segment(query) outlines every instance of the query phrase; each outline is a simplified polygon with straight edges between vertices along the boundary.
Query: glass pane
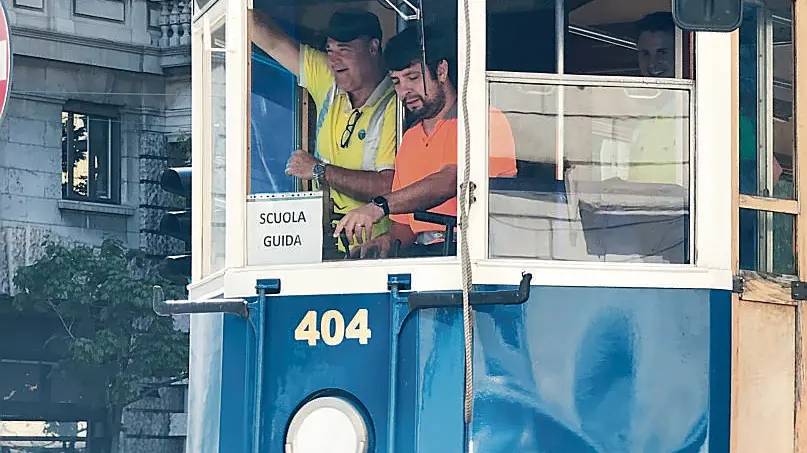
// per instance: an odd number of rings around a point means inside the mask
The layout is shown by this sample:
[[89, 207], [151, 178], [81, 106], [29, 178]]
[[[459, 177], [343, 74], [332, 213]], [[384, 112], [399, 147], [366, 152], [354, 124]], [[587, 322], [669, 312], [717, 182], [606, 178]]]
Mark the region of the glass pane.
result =
[[793, 63], [791, 6], [768, 8], [746, 5], [743, 22], [740, 28], [740, 138], [740, 192], [746, 194], [789, 199], [794, 199], [793, 153], [794, 145], [793, 104]]
[[792, 44], [792, 8], [788, 3], [789, 6], [770, 8], [770, 19], [771, 23], [773, 72], [772, 77], [772, 106], [769, 110], [772, 114], [772, 143], [773, 163], [769, 177], [773, 184], [773, 196], [777, 198], [795, 199], [794, 186], [794, 152], [795, 146], [794, 137], [793, 106], [794, 98], [793, 91], [794, 55]]
[[68, 146], [67, 154], [66, 158], [70, 158], [68, 175], [72, 169], [72, 180], [67, 181], [69, 188], [73, 195], [77, 195], [85, 197], [89, 195], [88, 186], [88, 160], [87, 156], [88, 148], [88, 137], [87, 118], [85, 115], [69, 113], [63, 118], [65, 128], [64, 133], [70, 135], [69, 139], [63, 140], [63, 146]]
[[212, 167], [211, 190], [212, 194], [211, 201], [211, 273], [224, 268], [226, 239], [226, 64], [225, 41], [226, 33], [224, 23], [212, 32], [211, 73]]
[[503, 111], [507, 121], [490, 121], [489, 137], [491, 162], [496, 161], [500, 143], [515, 142], [518, 171], [517, 177], [500, 177], [491, 171], [489, 217], [489, 254], [491, 258], [532, 258], [562, 260], [624, 262], [690, 263], [690, 92], [684, 89], [587, 86], [562, 86], [536, 83], [492, 82], [489, 89], [491, 107]]
[[739, 256], [741, 269], [770, 273], [792, 275], [797, 275], [795, 247], [795, 216], [790, 214], [766, 212], [740, 209], [739, 229], [740, 233]]
[[67, 112], [62, 111], [62, 134], [61, 139], [62, 155], [61, 159], [62, 181], [62, 196], [66, 197], [70, 195], [69, 191], [70, 185], [71, 172], [69, 170], [70, 166], [68, 162], [70, 158], [68, 154], [68, 150], [71, 145], [69, 138], [72, 134], [73, 127], [72, 124], [72, 116]]
[[651, 77], [658, 78], [693, 78], [694, 38], [692, 33], [681, 32], [675, 27], [669, 3], [615, 0], [582, 1], [574, 0], [548, 1], [535, 2], [488, 1], [486, 5], [487, 13], [487, 70], [534, 73], [553, 73]]
[[[250, 175], [249, 194], [262, 194], [291, 192], [295, 191], [295, 178], [285, 173], [287, 161], [297, 146], [297, 133], [299, 126], [297, 120], [297, 79], [293, 74], [282, 67], [272, 58], [253, 46], [252, 57], [250, 143]], [[315, 104], [311, 102], [312, 110]]]
[[94, 196], [99, 198], [106, 199], [111, 198], [111, 130], [111, 123], [109, 119], [105, 118], [89, 118], [89, 137], [92, 160], [93, 172], [93, 181], [92, 181]]
[[[529, 4], [522, 2], [491, 1], [486, 1], [487, 17], [487, 71], [499, 71], [553, 73], [557, 71], [557, 43], [555, 27], [555, 1], [546, 1]], [[539, 45], [528, 43], [541, 43]]]
[[670, 11], [658, 11], [658, 4], [646, 4], [616, 0], [601, 1], [570, 4], [568, 32], [565, 36], [565, 72], [572, 74], [585, 74], [635, 76], [669, 78], [692, 78], [691, 69], [692, 49], [685, 45], [692, 38], [691, 33], [678, 33]]

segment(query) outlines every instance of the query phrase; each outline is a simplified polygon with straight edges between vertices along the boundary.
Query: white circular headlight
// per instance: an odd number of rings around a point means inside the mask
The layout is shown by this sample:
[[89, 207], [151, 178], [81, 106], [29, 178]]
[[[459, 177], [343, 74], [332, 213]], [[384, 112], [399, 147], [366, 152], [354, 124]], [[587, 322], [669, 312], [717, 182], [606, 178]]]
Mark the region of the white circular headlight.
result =
[[285, 448], [286, 453], [366, 453], [368, 442], [368, 431], [363, 418], [357, 409], [350, 403], [342, 398], [334, 397], [320, 397], [307, 403], [299, 409], [292, 419], [287, 432]]

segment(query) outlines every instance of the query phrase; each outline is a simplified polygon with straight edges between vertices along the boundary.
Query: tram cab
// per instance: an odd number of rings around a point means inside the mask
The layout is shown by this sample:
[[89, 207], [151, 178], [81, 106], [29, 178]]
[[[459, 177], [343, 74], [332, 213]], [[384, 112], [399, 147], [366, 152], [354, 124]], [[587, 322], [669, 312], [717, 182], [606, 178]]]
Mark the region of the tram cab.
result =
[[[188, 301], [154, 301], [162, 313], [192, 313], [187, 450], [195, 453], [418, 452], [807, 452], [807, 423], [804, 419], [803, 307], [807, 235], [802, 230], [798, 163], [801, 97], [794, 95], [807, 58], [796, 59], [804, 3], [773, 0], [684, 2], [609, 0], [196, 0], [193, 24], [193, 266]], [[440, 120], [456, 127], [456, 154], [456, 210], [435, 212], [432, 207], [408, 213], [442, 234], [443, 251], [423, 257], [416, 252], [364, 258], [351, 255], [351, 242], [333, 231], [350, 212], [338, 201], [349, 189], [287, 174], [288, 161], [297, 149], [320, 159], [322, 146], [339, 147], [340, 134], [367, 141], [379, 139], [360, 127], [323, 133], [323, 99], [311, 89], [312, 69], [286, 61], [260, 45], [252, 9], [269, 18], [304, 55], [329, 53], [327, 30], [333, 13], [348, 7], [374, 13], [381, 28], [380, 49], [399, 32], [416, 26], [426, 63], [432, 49], [425, 28], [453, 30], [456, 35], [455, 117]], [[426, 133], [427, 124], [394, 96], [394, 154]], [[515, 172], [494, 175], [492, 160], [503, 142], [493, 138], [492, 112], [503, 115]], [[364, 158], [354, 177], [381, 174]], [[351, 106], [329, 114], [347, 116], [365, 107]], [[357, 206], [372, 203], [372, 196], [357, 197]], [[336, 96], [354, 94], [334, 84]]]

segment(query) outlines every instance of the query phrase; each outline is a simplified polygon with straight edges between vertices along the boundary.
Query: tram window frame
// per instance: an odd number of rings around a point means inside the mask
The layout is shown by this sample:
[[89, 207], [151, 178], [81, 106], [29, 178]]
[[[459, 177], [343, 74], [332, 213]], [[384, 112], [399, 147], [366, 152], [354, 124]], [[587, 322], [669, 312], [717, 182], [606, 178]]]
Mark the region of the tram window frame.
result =
[[[192, 222], [192, 281], [207, 279], [224, 272], [225, 264], [219, 269], [212, 269], [213, 238], [212, 223], [213, 190], [212, 165], [213, 154], [212, 97], [212, 47], [211, 34], [219, 27], [228, 25], [228, 5], [226, 0], [212, 0], [207, 4], [205, 9], [201, 11], [192, 24], [192, 46], [193, 60], [201, 62], [201, 67], [193, 81], [193, 91], [199, 94], [192, 96], [192, 122], [194, 126], [194, 133], [192, 137], [192, 172], [197, 176], [192, 179], [192, 212], [196, 213], [201, 220]], [[229, 61], [230, 54], [228, 50], [220, 50], [227, 55]], [[225, 78], [229, 77], [225, 71]]]
[[[749, 96], [742, 91], [753, 92], [756, 117], [755, 127], [756, 153], [754, 157], [755, 190], [751, 193], [741, 185], [743, 166], [742, 149], [738, 139], [738, 148], [735, 152], [737, 175], [734, 209], [738, 219], [735, 229], [734, 250], [734, 270], [746, 280], [756, 282], [740, 294], [740, 299], [754, 301], [771, 299], [791, 302], [790, 289], [781, 287], [778, 283], [760, 275], [771, 275], [788, 279], [797, 278], [804, 280], [807, 276], [807, 258], [804, 245], [806, 238], [803, 213], [799, 205], [805, 190], [800, 183], [803, 150], [797, 132], [800, 122], [798, 105], [801, 97], [795, 88], [803, 77], [804, 69], [799, 68], [796, 55], [799, 51], [799, 42], [806, 46], [805, 38], [795, 30], [800, 17], [804, 18], [805, 10], [785, 1], [781, 6], [789, 7], [791, 81], [789, 97], [791, 103], [790, 119], [792, 136], [790, 144], [792, 168], [791, 179], [784, 183], [791, 188], [791, 194], [783, 196], [774, 192], [772, 176], [776, 149], [774, 144], [775, 104], [778, 99], [774, 82], [775, 67], [773, 26], [776, 4], [769, 8], [766, 2], [746, 0], [743, 8], [754, 9], [756, 32], [750, 30], [750, 36], [755, 36], [754, 49], [755, 80], [756, 86], [751, 90], [744, 86], [742, 69], [739, 74], [738, 105]], [[786, 241], [778, 242], [777, 226], [783, 228], [782, 218], [792, 218], [792, 231], [784, 230]], [[748, 224], [753, 218], [753, 244], [745, 242], [748, 238]], [[744, 35], [742, 28], [738, 34], [738, 50], [742, 48]], [[742, 67], [743, 54], [737, 53], [738, 67]], [[741, 27], [750, 23], [745, 18]], [[782, 252], [789, 248], [791, 253]], [[784, 253], [777, 258], [777, 252]], [[742, 226], [746, 229], [744, 236]]]

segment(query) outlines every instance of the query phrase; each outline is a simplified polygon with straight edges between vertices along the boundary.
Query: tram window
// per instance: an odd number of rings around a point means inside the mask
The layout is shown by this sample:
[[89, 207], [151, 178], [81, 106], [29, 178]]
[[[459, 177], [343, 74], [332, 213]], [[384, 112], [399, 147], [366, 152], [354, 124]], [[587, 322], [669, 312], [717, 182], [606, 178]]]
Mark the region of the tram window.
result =
[[760, 6], [746, 3], [740, 31], [740, 192], [744, 194], [772, 197], [784, 199], [794, 199], [794, 157], [793, 86], [794, 63], [792, 41], [792, 7], [790, 3], [778, 2], [782, 5]]
[[[690, 214], [693, 99], [691, 77], [691, 38], [675, 28], [668, 3], [616, 0], [558, 1], [544, 8], [516, 9], [513, 2], [488, 2], [489, 47], [488, 64], [490, 107], [503, 111], [512, 127], [518, 165], [517, 178], [492, 178], [489, 185], [489, 257], [618, 262], [691, 263], [691, 224]], [[523, 41], [553, 42], [537, 53], [531, 51], [526, 63]], [[539, 75], [521, 76], [512, 72], [554, 72], [568, 75], [564, 81]], [[528, 17], [548, 26], [522, 25], [520, 17]], [[613, 76], [599, 83], [594, 79], [574, 76], [581, 75]], [[545, 29], [562, 30], [549, 36]], [[491, 157], [498, 151], [489, 144]]]
[[[511, 122], [519, 165], [517, 178], [492, 178], [490, 183], [489, 226], [489, 254], [491, 258], [530, 258], [583, 261], [679, 263], [690, 263], [689, 174], [691, 91], [685, 88], [676, 89], [605, 86], [583, 83], [565, 85], [531, 82], [497, 81], [494, 77], [489, 87], [491, 105], [505, 113]], [[560, 97], [563, 101], [563, 121], [559, 121], [558, 108]], [[555, 161], [565, 162], [561, 168], [554, 166]], [[659, 153], [667, 157], [664, 161], [657, 159]]]
[[[740, 119], [739, 128], [739, 191], [743, 194], [795, 200], [793, 92], [794, 57], [792, 43], [793, 31], [791, 2], [772, 1], [765, 4], [746, 2], [739, 32], [740, 49], [739, 88]], [[794, 232], [793, 215], [763, 212], [741, 209], [739, 228], [739, 267], [743, 269], [781, 274], [795, 274]]]
[[797, 275], [795, 245], [795, 216], [790, 214], [766, 212], [744, 209], [740, 209], [740, 245], [739, 253], [740, 265], [742, 269], [782, 275]]
[[635, 2], [624, 0], [557, 0], [553, 2], [530, 3], [507, 1], [487, 2], [487, 70], [492, 71], [662, 77], [692, 79], [694, 50], [692, 34], [675, 28], [670, 10], [670, 3], [661, 1]]
[[211, 208], [210, 273], [215, 272], [223, 268], [225, 263], [226, 221], [226, 86], [226, 25], [222, 17], [221, 23], [212, 25], [210, 61], [211, 86], [210, 91], [212, 133], [211, 178], [210, 182], [211, 196]]
[[[452, 0], [428, 0], [423, 4], [426, 29], [439, 31], [440, 48], [431, 47], [427, 38], [426, 84], [431, 88], [423, 93], [424, 80], [420, 70], [403, 73], [412, 66], [411, 58], [420, 59], [421, 51], [418, 39], [394, 77], [388, 77], [387, 42], [404, 27], [411, 26], [410, 37], [419, 28], [402, 20], [391, 6], [382, 1], [335, 2], [312, 0], [288, 0], [279, 2], [255, 1], [255, 8], [270, 21], [275, 31], [262, 30], [264, 24], [253, 23], [252, 98], [249, 194], [285, 193], [300, 190], [318, 190], [323, 180], [331, 186], [323, 211], [332, 224], [351, 219], [352, 213], [378, 207], [376, 197], [387, 194], [389, 185], [372, 193], [379, 175], [390, 178], [393, 192], [389, 196], [391, 207], [397, 189], [407, 187], [427, 175], [442, 174], [445, 167], [457, 166], [456, 108], [452, 108], [456, 98], [456, 2]], [[394, 214], [373, 224], [373, 237], [390, 236], [393, 229], [402, 226], [409, 231], [397, 256], [452, 255], [456, 253], [452, 238], [455, 224], [456, 197], [431, 202], [418, 199], [417, 208], [441, 215], [425, 220]], [[361, 11], [374, 13], [381, 28], [383, 58], [373, 53], [374, 35], [354, 49], [332, 39], [338, 31], [332, 20], [351, 10], [350, 29], [360, 26], [374, 34], [376, 20], [357, 13]], [[345, 237], [332, 240], [327, 219], [324, 223], [325, 248], [322, 259], [344, 259], [345, 239], [352, 242], [352, 228]], [[429, 180], [428, 192], [440, 194], [443, 185], [456, 192], [456, 181], [449, 178]], [[315, 162], [312, 157], [329, 164], [321, 180], [308, 182], [314, 174], [306, 172]], [[301, 148], [309, 153], [298, 156], [306, 175], [286, 176], [287, 167], [295, 173], [295, 158], [289, 158]], [[361, 93], [362, 78], [371, 79], [376, 74], [372, 92]], [[404, 124], [415, 123], [414, 127], [399, 128], [397, 111], [407, 112]], [[436, 73], [439, 64], [447, 64], [449, 77]], [[408, 138], [396, 139], [396, 135], [408, 134], [409, 152], [403, 151]], [[447, 120], [447, 125], [433, 121], [437, 113]], [[366, 101], [354, 101], [355, 97], [370, 94]], [[301, 58], [298, 42], [307, 44]], [[275, 34], [278, 27], [291, 41]], [[361, 180], [369, 181], [363, 189], [356, 188]], [[278, 42], [286, 42], [285, 49], [274, 48]], [[446, 50], [444, 43], [450, 41], [454, 51]], [[376, 73], [376, 57], [381, 64], [381, 72]], [[446, 59], [431, 61], [444, 53]], [[392, 182], [393, 163], [397, 171]]]
[[308, 149], [300, 136], [301, 122], [308, 120], [307, 111], [299, 108], [302, 103], [301, 97], [307, 94], [298, 89], [296, 77], [253, 44], [251, 61], [252, 89], [250, 111], [250, 169], [249, 194], [267, 194], [293, 192], [297, 189], [294, 177], [285, 173], [289, 150], [300, 148]]

